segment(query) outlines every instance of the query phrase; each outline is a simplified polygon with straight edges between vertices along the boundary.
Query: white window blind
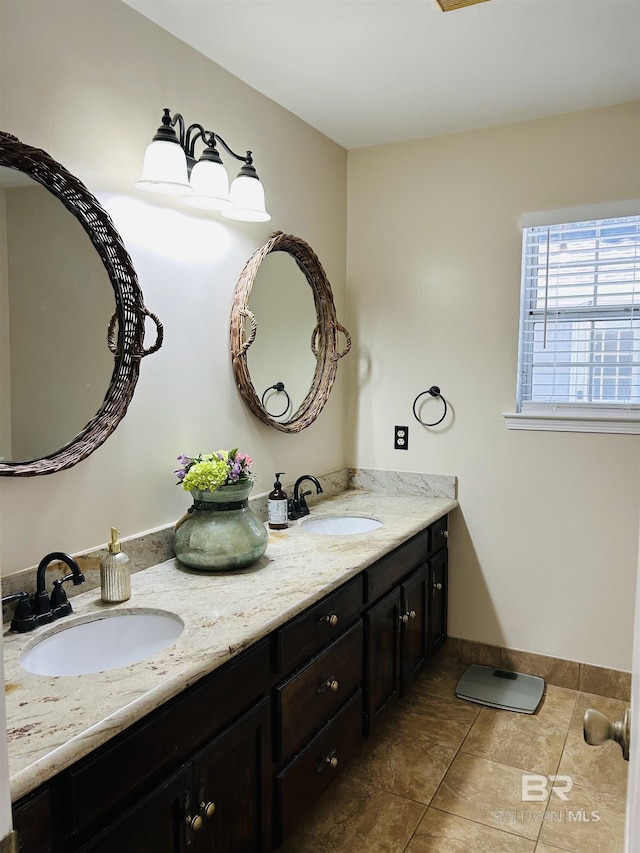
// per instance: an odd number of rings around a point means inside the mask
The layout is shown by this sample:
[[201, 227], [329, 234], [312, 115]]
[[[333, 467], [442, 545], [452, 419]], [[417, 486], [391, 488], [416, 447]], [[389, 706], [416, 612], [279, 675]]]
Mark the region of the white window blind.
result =
[[522, 295], [518, 382], [518, 411], [562, 405], [593, 410], [640, 407], [640, 216], [620, 216], [609, 218], [523, 228]]

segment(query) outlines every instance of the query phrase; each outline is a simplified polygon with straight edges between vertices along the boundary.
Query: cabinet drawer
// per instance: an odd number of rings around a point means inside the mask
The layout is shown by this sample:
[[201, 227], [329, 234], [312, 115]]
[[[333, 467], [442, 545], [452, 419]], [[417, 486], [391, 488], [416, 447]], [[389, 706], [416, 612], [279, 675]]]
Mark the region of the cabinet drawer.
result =
[[430, 527], [418, 534], [406, 543], [384, 557], [364, 572], [365, 596], [365, 601], [373, 602], [402, 580], [402, 578], [426, 559], [429, 553], [430, 533]]
[[445, 516], [432, 524], [429, 529], [430, 534], [429, 551], [429, 555], [434, 554], [441, 549], [447, 546], [448, 542], [448, 516]]
[[339, 635], [358, 615], [362, 606], [362, 578], [359, 576], [327, 596], [294, 619], [276, 633], [275, 639], [276, 655], [276, 671], [289, 671], [307, 660], [324, 646]]
[[288, 766], [275, 777], [276, 791], [276, 844], [280, 844], [290, 833], [295, 825], [333, 781], [340, 770], [358, 750], [361, 744], [362, 700], [359, 690], [347, 704]]
[[352, 693], [359, 687], [362, 676], [363, 644], [363, 631], [361, 619], [341, 637], [285, 682], [274, 690], [276, 726], [276, 760], [286, 759], [303, 746], [306, 740], [332, 716]]

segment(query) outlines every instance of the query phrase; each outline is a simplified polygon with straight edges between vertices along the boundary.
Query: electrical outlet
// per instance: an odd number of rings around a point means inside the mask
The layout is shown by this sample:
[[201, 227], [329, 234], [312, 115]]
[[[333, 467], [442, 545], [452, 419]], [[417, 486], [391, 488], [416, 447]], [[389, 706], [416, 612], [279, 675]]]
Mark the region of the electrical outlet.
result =
[[394, 449], [408, 450], [408, 434], [409, 436], [408, 426], [394, 426]]

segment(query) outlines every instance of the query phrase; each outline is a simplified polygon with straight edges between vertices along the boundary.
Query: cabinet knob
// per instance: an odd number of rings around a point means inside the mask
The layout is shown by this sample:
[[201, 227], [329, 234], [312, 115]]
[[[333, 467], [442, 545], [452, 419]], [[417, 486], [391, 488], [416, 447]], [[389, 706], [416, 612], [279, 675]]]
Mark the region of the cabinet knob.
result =
[[443, 587], [442, 583], [440, 582], [438, 582], [433, 584], [434, 589], [441, 591]]
[[215, 803], [210, 801], [208, 802], [200, 802], [200, 811], [204, 814], [206, 818], [212, 817], [215, 812], [216, 808]]
[[323, 772], [326, 768], [332, 769], [336, 769], [338, 766], [338, 760], [336, 756], [336, 750], [332, 749], [323, 759], [321, 757], [315, 771], [319, 774]]
[[411, 610], [401, 616], [401, 620], [403, 624], [407, 624], [411, 618], [411, 620], [412, 620], [416, 618], [416, 614], [415, 610]]
[[448, 530], [444, 530], [441, 535], [442, 535], [443, 538], [448, 539], [449, 534]]
[[594, 709], [587, 709], [584, 715], [583, 723], [584, 739], [590, 745], [600, 745], [610, 740], [617, 742], [622, 749], [624, 760], [629, 760], [629, 753], [631, 729], [630, 710], [625, 711], [623, 719], [612, 723], [606, 716]]
[[199, 814], [192, 816], [187, 814], [186, 821], [187, 825], [193, 832], [197, 831], [201, 829], [203, 823], [202, 818]]
[[321, 684], [317, 691], [318, 694], [322, 694], [328, 690], [335, 693], [339, 688], [339, 683], [335, 678], [331, 677]]
[[338, 618], [337, 614], [333, 613], [325, 616], [322, 621], [326, 622], [329, 625], [333, 627], [338, 624]]

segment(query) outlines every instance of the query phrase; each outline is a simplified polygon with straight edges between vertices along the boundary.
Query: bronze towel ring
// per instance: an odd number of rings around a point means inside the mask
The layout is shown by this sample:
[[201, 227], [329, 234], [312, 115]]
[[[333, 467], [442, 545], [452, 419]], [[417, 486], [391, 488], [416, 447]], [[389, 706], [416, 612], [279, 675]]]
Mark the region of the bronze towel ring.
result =
[[[431, 427], [439, 425], [444, 419], [447, 413], [448, 408], [446, 400], [442, 396], [439, 387], [434, 385], [429, 388], [429, 389], [418, 394], [413, 403], [413, 413], [417, 421], [425, 427]], [[432, 423], [426, 423], [422, 421], [417, 412], [417, 408], [416, 407], [419, 399], [427, 393], [433, 397], [439, 397], [442, 401], [444, 408], [443, 414], [439, 419]]]

